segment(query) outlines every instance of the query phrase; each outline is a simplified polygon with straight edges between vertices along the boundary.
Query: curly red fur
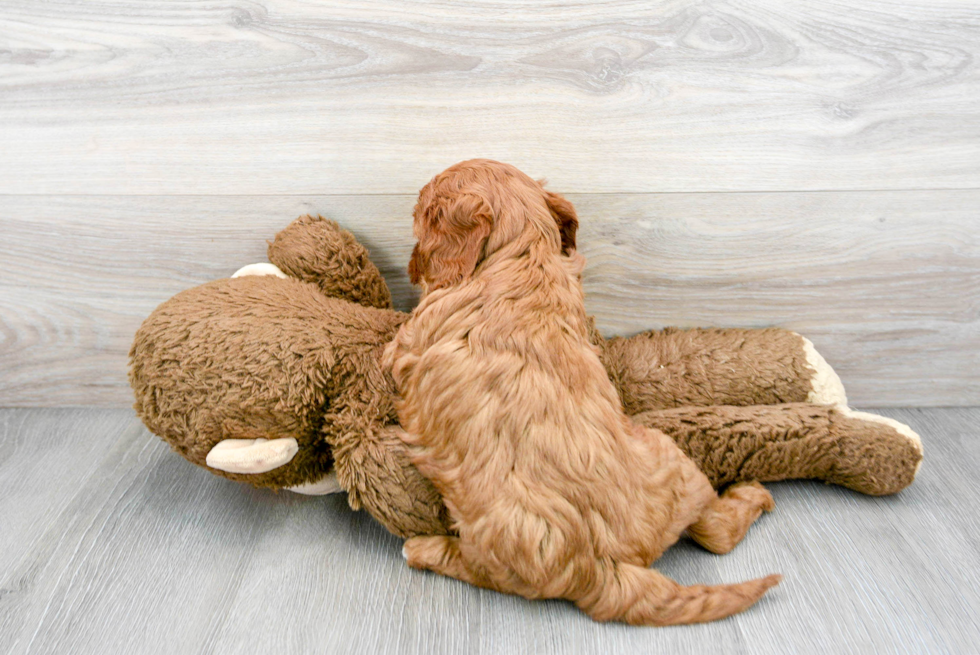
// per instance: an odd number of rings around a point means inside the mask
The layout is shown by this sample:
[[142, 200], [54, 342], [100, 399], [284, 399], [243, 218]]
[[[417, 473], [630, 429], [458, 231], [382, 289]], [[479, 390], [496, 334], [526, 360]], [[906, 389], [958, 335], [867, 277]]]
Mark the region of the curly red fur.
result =
[[647, 567], [687, 529], [700, 544], [718, 553], [731, 549], [761, 512], [772, 508], [772, 497], [758, 484], [737, 485], [718, 498], [708, 479], [666, 434], [631, 423], [590, 339], [579, 275], [585, 259], [574, 251], [574, 208], [510, 165], [476, 159], [447, 169], [423, 189], [414, 215], [418, 244], [412, 270], [427, 292], [384, 355], [402, 396], [398, 411], [415, 465], [440, 491], [459, 536], [415, 537], [404, 544], [410, 566], [430, 569], [479, 585], [532, 598], [569, 598], [596, 619], [658, 625], [714, 620], [745, 609], [780, 580], [777, 575], [733, 585], [682, 587]]

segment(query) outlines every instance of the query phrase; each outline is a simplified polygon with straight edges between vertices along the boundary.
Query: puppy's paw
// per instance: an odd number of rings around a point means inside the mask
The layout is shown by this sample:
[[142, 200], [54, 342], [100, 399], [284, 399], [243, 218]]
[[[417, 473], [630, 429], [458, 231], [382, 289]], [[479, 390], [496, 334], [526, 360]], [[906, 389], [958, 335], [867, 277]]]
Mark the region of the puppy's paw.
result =
[[417, 536], [408, 539], [404, 542], [402, 552], [409, 566], [413, 568], [429, 570], [448, 575], [453, 575], [450, 571], [455, 570], [458, 563], [457, 551], [454, 546], [455, 541], [445, 536]]
[[775, 503], [771, 494], [763, 485], [756, 481], [734, 484], [723, 493], [724, 497], [736, 499], [756, 507], [765, 512], [771, 512], [775, 507]]
[[424, 569], [429, 568], [426, 564], [427, 540], [425, 537], [411, 537], [404, 542], [402, 548], [402, 555], [410, 567], [418, 569]]

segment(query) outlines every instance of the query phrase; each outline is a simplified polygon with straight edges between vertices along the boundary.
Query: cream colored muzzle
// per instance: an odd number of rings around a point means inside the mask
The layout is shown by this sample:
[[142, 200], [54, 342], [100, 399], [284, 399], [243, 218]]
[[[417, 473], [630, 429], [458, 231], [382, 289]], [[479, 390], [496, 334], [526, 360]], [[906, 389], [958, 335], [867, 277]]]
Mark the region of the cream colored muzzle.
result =
[[[299, 448], [296, 439], [290, 437], [268, 440], [262, 438], [254, 439], [227, 439], [216, 444], [207, 455], [206, 462], [209, 467], [226, 472], [244, 474], [262, 474], [289, 463], [295, 456]], [[332, 471], [319, 480], [287, 488], [288, 490], [305, 495], [327, 495], [343, 491], [335, 472]]]
[[267, 472], [289, 463], [298, 451], [298, 443], [294, 437], [269, 440], [263, 438], [253, 439], [226, 439], [216, 444], [207, 455], [206, 462], [208, 466], [225, 472], [247, 474], [258, 474]]

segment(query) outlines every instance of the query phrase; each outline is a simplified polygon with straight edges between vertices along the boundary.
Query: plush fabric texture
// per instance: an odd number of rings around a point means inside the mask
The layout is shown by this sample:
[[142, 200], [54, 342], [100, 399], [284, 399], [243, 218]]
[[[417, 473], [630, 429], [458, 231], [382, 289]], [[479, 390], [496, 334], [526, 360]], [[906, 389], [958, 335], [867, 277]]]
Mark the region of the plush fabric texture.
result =
[[650, 409], [689, 406], [732, 405], [763, 405], [806, 401], [811, 385], [812, 370], [808, 367], [799, 336], [786, 330], [772, 328], [752, 330], [732, 329], [704, 329], [682, 330], [669, 328], [663, 332], [641, 334], [628, 339], [614, 337], [604, 345], [602, 356], [610, 377], [621, 391], [622, 402], [627, 413], [633, 414]]
[[762, 512], [773, 508], [772, 498], [759, 484], [735, 486], [719, 497], [702, 471], [662, 432], [631, 422], [590, 338], [580, 278], [584, 257], [564, 250], [562, 235], [541, 185], [509, 165], [475, 159], [449, 168], [424, 187], [415, 211], [416, 249], [412, 265], [427, 292], [384, 353], [401, 397], [397, 407], [413, 462], [435, 485], [447, 506], [456, 534], [412, 537], [403, 546], [409, 564], [494, 590], [534, 598], [569, 599], [595, 619], [654, 625], [712, 621], [746, 609], [781, 579], [774, 575], [734, 585], [682, 587], [648, 567], [686, 531], [710, 551], [721, 553], [732, 549]]
[[[390, 295], [382, 277], [352, 235], [331, 221], [306, 215], [289, 224], [269, 246], [269, 259], [295, 279], [256, 277], [217, 280], [180, 293], [159, 306], [139, 328], [130, 352], [130, 381], [135, 397], [134, 408], [146, 425], [189, 461], [221, 476], [257, 486], [276, 489], [314, 482], [334, 469], [352, 507], [366, 509], [389, 530], [399, 536], [446, 533], [449, 529], [445, 507], [431, 483], [411, 464], [397, 432], [393, 383], [381, 366], [379, 355], [408, 315], [388, 310]], [[769, 442], [786, 442], [786, 434], [770, 425], [782, 411], [779, 405], [756, 407], [735, 436], [726, 426], [727, 407], [688, 408], [685, 420], [658, 418], [655, 413], [710, 397], [729, 406], [805, 401], [813, 371], [801, 367], [803, 338], [787, 330], [658, 330], [606, 342], [589, 320], [589, 333], [629, 414], [640, 414], [639, 422], [677, 436], [683, 450], [703, 466], [700, 453], [724, 453], [751, 443], [765, 451]], [[834, 422], [835, 433], [853, 446], [839, 451], [835, 471], [854, 471], [854, 475], [834, 475], [833, 481], [867, 493], [898, 491], [912, 481], [921, 453], [898, 457], [901, 448], [872, 447], [877, 456], [866, 457], [871, 432], [884, 444], [902, 438], [894, 429], [860, 420]], [[206, 454], [221, 439], [296, 437], [300, 451], [287, 465], [262, 474], [234, 474], [206, 467]], [[828, 467], [802, 468], [786, 460], [759, 458], [773, 468], [757, 468], [759, 480], [830, 476]], [[829, 439], [830, 421], [803, 420], [793, 431], [800, 444]], [[744, 377], [731, 376], [731, 367], [747, 372]], [[706, 471], [716, 484], [725, 477]]]
[[325, 295], [380, 309], [390, 309], [392, 305], [390, 291], [379, 271], [370, 259], [368, 252], [349, 231], [341, 229], [336, 223], [319, 216], [306, 215], [299, 218], [277, 234], [267, 251], [270, 262], [277, 265], [286, 274], [317, 285]]
[[660, 430], [669, 435], [709, 478], [716, 489], [733, 483], [749, 481], [769, 482], [791, 479], [817, 479], [836, 484], [870, 495], [894, 494], [910, 484], [923, 454], [912, 442], [888, 425], [850, 417], [834, 407], [801, 403], [779, 405], [738, 407], [729, 406], [689, 407], [648, 411], [632, 416], [637, 423]]
[[337, 455], [332, 451], [356, 433], [359, 437], [395, 420], [389, 381], [378, 364], [381, 351], [405, 316], [390, 310], [380, 310], [325, 296], [316, 285], [298, 280], [269, 277], [246, 277], [220, 280], [182, 292], [156, 309], [141, 327], [132, 346], [130, 380], [136, 394], [135, 409], [146, 425], [191, 461], [203, 466], [207, 453], [219, 440], [294, 437], [301, 447], [290, 466], [255, 475], [211, 471], [228, 478], [274, 488], [312, 482], [310, 472], [327, 469]]

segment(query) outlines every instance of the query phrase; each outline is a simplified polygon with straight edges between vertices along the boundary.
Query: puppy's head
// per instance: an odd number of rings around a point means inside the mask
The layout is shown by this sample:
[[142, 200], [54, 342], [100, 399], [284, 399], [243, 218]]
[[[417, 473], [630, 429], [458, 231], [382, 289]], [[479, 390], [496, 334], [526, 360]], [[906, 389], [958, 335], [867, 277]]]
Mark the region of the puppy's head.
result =
[[414, 212], [414, 230], [417, 241], [409, 265], [411, 281], [429, 290], [455, 285], [471, 276], [485, 257], [524, 236], [544, 240], [565, 256], [575, 252], [578, 221], [573, 205], [560, 195], [544, 190], [542, 185], [512, 166], [489, 160], [470, 160], [453, 166], [433, 178], [421, 191]]

